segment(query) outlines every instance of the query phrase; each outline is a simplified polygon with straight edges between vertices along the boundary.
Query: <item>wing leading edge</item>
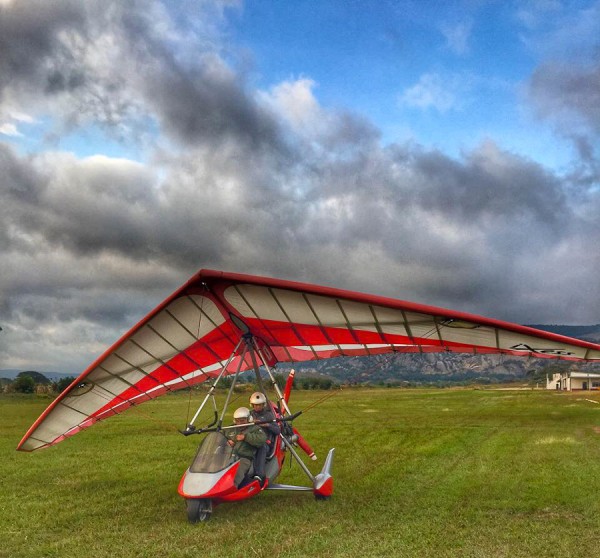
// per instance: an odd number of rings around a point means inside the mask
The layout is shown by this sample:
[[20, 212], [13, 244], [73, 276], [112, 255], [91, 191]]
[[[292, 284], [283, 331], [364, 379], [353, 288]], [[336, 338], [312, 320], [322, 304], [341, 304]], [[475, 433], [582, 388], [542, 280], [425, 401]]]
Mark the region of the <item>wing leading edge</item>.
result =
[[[270, 365], [280, 362], [294, 362], [345, 356], [358, 356], [397, 352], [450, 352], [480, 354], [499, 353], [578, 361], [600, 360], [600, 345], [484, 317], [398, 300], [331, 288], [261, 277], [207, 270], [201, 270], [120, 339], [79, 376], [43, 413], [24, 436], [16, 449], [31, 451], [55, 444], [103, 419], [166, 393], [201, 383], [217, 375], [235, 349], [243, 333], [251, 333], [260, 343], [263, 355]], [[227, 373], [251, 368], [252, 363], [248, 355], [241, 364], [239, 354], [228, 364]]]

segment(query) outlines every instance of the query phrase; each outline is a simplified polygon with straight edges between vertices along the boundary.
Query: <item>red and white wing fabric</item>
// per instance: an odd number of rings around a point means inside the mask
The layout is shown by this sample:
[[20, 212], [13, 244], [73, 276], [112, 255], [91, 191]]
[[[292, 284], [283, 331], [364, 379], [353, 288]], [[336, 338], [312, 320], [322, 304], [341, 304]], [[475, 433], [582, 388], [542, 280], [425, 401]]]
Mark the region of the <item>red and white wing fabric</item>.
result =
[[393, 352], [459, 352], [476, 354], [497, 353], [571, 360], [600, 360], [600, 345], [478, 316], [397, 300], [330, 288], [267, 278], [208, 270], [201, 270], [110, 348], [72, 383], [48, 408], [27, 432], [17, 449], [31, 451], [55, 444], [98, 421], [171, 391], [191, 386], [216, 376], [234, 352], [235, 356], [227, 366], [226, 375], [253, 367], [249, 352], [241, 363], [240, 340], [244, 334], [252, 334], [269, 366], [281, 362], [294, 362], [345, 356], [370, 355]]

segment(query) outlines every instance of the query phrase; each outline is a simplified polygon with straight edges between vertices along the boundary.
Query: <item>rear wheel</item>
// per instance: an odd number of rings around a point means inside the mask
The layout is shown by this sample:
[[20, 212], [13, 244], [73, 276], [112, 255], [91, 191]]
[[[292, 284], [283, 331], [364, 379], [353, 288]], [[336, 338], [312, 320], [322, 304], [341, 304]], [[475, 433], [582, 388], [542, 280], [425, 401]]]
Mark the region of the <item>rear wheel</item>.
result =
[[187, 499], [186, 501], [188, 522], [195, 523], [206, 521], [209, 519], [212, 512], [212, 504], [211, 500], [203, 499]]

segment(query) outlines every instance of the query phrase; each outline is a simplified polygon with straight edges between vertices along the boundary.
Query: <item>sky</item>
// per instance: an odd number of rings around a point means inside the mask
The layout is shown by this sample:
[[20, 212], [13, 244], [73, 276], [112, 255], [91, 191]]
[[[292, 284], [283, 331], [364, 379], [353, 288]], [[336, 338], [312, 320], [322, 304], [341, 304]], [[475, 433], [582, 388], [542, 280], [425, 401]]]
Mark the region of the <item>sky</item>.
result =
[[394, 297], [519, 323], [599, 324], [600, 320], [600, 0], [312, 1], [219, 0], [0, 0], [0, 369], [35, 369], [77, 374], [194, 273], [205, 268], [290, 279]]

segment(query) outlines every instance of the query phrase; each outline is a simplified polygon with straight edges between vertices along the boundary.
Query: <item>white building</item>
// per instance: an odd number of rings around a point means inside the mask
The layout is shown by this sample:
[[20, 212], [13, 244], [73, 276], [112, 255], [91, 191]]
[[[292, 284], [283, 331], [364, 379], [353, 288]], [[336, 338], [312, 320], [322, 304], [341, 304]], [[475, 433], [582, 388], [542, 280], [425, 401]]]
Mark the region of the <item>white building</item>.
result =
[[566, 371], [558, 373], [554, 373], [551, 378], [547, 374], [547, 389], [563, 390], [567, 391], [578, 390], [600, 390], [600, 373], [593, 373], [573, 371]]

